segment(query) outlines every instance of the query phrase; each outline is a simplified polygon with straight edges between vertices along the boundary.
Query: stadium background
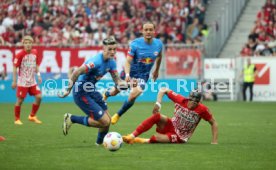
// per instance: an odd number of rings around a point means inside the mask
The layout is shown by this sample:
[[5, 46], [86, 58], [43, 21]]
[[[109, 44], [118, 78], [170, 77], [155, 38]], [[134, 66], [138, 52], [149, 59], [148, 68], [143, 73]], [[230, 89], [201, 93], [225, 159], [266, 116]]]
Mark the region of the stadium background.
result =
[[[265, 0], [153, 0], [146, 1], [142, 0], [121, 1], [87, 0], [50, 0], [46, 1], [34, 0], [5, 0], [0, 2], [0, 71], [1, 75], [0, 86], [0, 135], [7, 137], [6, 141], [0, 143], [0, 169], [66, 169], [87, 168], [87, 164], [92, 162], [95, 166], [87, 169], [120, 169], [128, 167], [135, 169], [144, 169], [150, 167], [154, 169], [182, 168], [209, 169], [274, 169], [275, 130], [276, 72], [276, 45], [275, 41], [276, 31], [276, 14], [275, 1]], [[214, 82], [214, 86], [220, 83], [225, 84], [223, 91], [213, 90], [218, 96], [218, 102], [204, 102], [212, 111], [218, 120], [220, 129], [219, 144], [216, 148], [208, 145], [210, 134], [208, 124], [204, 123], [197, 130], [190, 143], [185, 146], [170, 145], [140, 146], [125, 146], [117, 153], [108, 153], [94, 147], [94, 143], [96, 130], [74, 127], [72, 135], [65, 139], [59, 132], [63, 113], [69, 110], [81, 114], [81, 112], [74, 104], [71, 96], [65, 99], [57, 99], [56, 94], [61, 88], [62, 79], [67, 78], [68, 72], [73, 66], [78, 66], [86, 59], [99, 51], [102, 39], [113, 34], [120, 44], [117, 56], [118, 70], [122, 70], [129, 41], [141, 35], [140, 31], [142, 23], [147, 20], [152, 20], [156, 25], [156, 36], [164, 42], [165, 48], [158, 83], [167, 82], [174, 91], [176, 87], [177, 78], [187, 80], [189, 84], [195, 82]], [[14, 127], [13, 122], [13, 104], [16, 100], [15, 91], [11, 89], [12, 60], [17, 50], [21, 48], [21, 38], [25, 35], [32, 35], [35, 40], [35, 47], [39, 52], [39, 59], [43, 82], [40, 86], [43, 94], [43, 102], [38, 114], [45, 123], [40, 127], [33, 125], [25, 120], [23, 127]], [[125, 134], [129, 133], [136, 125], [149, 115], [156, 95], [148, 90], [138, 100], [135, 106], [121, 123], [121, 126], [111, 127], [112, 130]], [[254, 103], [241, 102], [241, 71], [248, 56], [252, 59], [259, 71], [254, 89]], [[116, 111], [125, 99], [126, 93], [108, 100], [111, 115]], [[171, 115], [173, 106], [169, 103], [164, 103], [163, 109], [164, 114]], [[22, 109], [29, 111], [32, 99], [28, 97]], [[105, 83], [112, 81], [108, 75], [101, 80]], [[58, 83], [45, 88], [48, 80]], [[87, 156], [95, 158], [89, 161], [80, 159]], [[98, 163], [106, 159], [105, 165]], [[178, 154], [185, 162], [179, 161]], [[72, 155], [73, 151], [81, 155]], [[188, 92], [181, 93], [187, 97]], [[198, 159], [199, 163], [195, 163], [194, 159]], [[24, 111], [22, 117], [28, 114]], [[78, 161], [72, 163], [71, 159]]]

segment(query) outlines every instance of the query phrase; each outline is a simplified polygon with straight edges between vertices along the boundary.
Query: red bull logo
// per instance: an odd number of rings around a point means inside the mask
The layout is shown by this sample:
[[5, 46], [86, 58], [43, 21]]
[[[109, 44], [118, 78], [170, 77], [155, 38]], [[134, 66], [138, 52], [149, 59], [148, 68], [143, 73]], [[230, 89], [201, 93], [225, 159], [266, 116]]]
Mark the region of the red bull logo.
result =
[[154, 62], [154, 60], [153, 59], [148, 57], [149, 58], [144, 58], [140, 60], [140, 62], [146, 64], [150, 64]]

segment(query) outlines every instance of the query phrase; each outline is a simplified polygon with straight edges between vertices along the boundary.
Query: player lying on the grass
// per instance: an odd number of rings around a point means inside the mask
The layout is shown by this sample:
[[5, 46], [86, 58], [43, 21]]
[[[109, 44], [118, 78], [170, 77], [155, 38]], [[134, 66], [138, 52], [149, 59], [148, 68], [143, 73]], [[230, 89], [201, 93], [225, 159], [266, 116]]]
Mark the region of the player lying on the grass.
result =
[[[132, 107], [137, 97], [139, 97], [143, 91], [148, 80], [151, 69], [156, 62], [155, 70], [152, 73], [153, 80], [155, 81], [158, 77], [160, 65], [161, 64], [163, 44], [159, 39], [154, 38], [155, 32], [155, 25], [150, 22], [146, 22], [143, 26], [142, 31], [143, 37], [138, 38], [134, 40], [130, 43], [130, 46], [127, 57], [127, 60], [125, 64], [125, 81], [129, 82], [134, 79], [137, 79], [138, 85], [132, 88], [128, 97], [121, 107], [119, 111], [112, 116], [111, 124], [116, 124], [121, 116], [129, 109]], [[103, 95], [105, 100], [110, 96], [116, 96], [120, 91], [116, 87], [112, 89], [107, 91]]]
[[118, 75], [116, 65], [114, 58], [116, 51], [117, 47], [116, 42], [114, 38], [107, 38], [103, 40], [103, 52], [99, 53], [95, 56], [88, 59], [83, 65], [78, 68], [72, 73], [68, 87], [64, 93], [58, 96], [62, 98], [68, 96], [73, 88], [73, 97], [75, 102], [80, 108], [88, 116], [78, 116], [67, 113], [64, 116], [63, 131], [64, 135], [67, 135], [72, 123], [77, 123], [86, 126], [99, 128], [98, 136], [96, 144], [102, 144], [104, 136], [108, 133], [110, 122], [110, 116], [107, 109], [107, 104], [103, 99], [101, 94], [96, 90], [95, 84], [109, 71], [116, 85], [125, 84], [126, 86], [126, 82], [121, 80]]
[[[200, 92], [196, 90], [191, 92], [188, 98], [186, 98], [178, 94], [167, 88], [162, 88], [159, 92], [157, 97], [157, 101], [154, 107], [152, 116], [143, 121], [132, 133], [128, 135], [123, 137], [124, 142], [131, 144], [134, 143], [186, 143], [192, 135], [197, 126], [202, 118], [207, 121], [211, 124], [212, 138], [211, 144], [218, 144], [218, 128], [217, 123], [212, 115], [209, 111], [207, 107], [200, 102], [202, 96]], [[171, 119], [166, 116], [161, 114], [160, 113], [162, 99], [165, 94], [175, 103], [174, 115]], [[156, 130], [157, 133], [152, 136], [148, 139], [143, 138], [139, 138], [138, 136], [152, 128], [155, 123], [157, 127]]]
[[[14, 107], [15, 122], [13, 122], [17, 125], [21, 125], [23, 124], [20, 119], [21, 106], [28, 92], [31, 96], [35, 96], [35, 101], [32, 106], [32, 110], [28, 118], [29, 120], [38, 124], [39, 124], [43, 123], [36, 117], [36, 114], [39, 108], [41, 101], [42, 95], [41, 97], [41, 92], [35, 78], [36, 74], [39, 82], [40, 84], [42, 81], [39, 70], [39, 67], [37, 61], [38, 56], [37, 55], [37, 50], [33, 49], [32, 50], [33, 42], [33, 38], [30, 36], [24, 36], [22, 41], [24, 49], [20, 50], [16, 55], [13, 62], [14, 63], [13, 70], [13, 78], [12, 87], [13, 89], [17, 88], [16, 93], [17, 99], [16, 103]], [[17, 70], [18, 72], [18, 78], [17, 75]]]

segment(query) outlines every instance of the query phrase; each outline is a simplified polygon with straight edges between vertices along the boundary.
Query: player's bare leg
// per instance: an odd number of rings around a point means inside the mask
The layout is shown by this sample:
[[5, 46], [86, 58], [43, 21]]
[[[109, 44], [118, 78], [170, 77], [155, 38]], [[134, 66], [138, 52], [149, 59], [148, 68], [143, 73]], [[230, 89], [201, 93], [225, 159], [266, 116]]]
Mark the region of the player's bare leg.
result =
[[32, 111], [28, 118], [29, 120], [30, 121], [38, 124], [42, 124], [42, 122], [37, 118], [36, 114], [39, 108], [41, 102], [42, 96], [41, 94], [37, 94], [36, 96], [35, 94], [35, 102], [34, 102], [32, 107]]
[[[139, 86], [135, 86], [137, 87], [133, 87], [130, 92], [130, 94], [128, 98], [128, 102], [132, 104], [129, 108], [132, 106], [138, 96], [140, 96], [143, 91], [141, 87]], [[120, 114], [118, 113], [116, 113], [112, 116], [111, 121], [111, 122], [113, 125], [117, 123], [120, 118]], [[126, 109], [125, 111], [127, 111]]]
[[148, 143], [149, 141], [148, 139], [138, 138], [137, 137], [147, 131], [151, 129], [154, 124], [156, 124], [158, 129], [163, 129], [165, 126], [168, 119], [166, 116], [159, 114], [154, 114], [148, 118], [141, 123], [132, 133], [126, 136], [123, 136], [124, 143], [125, 142], [130, 144], [137, 143]]
[[109, 96], [115, 96], [119, 93], [121, 92], [116, 88], [114, 87], [110, 88], [112, 89], [107, 89], [103, 92], [102, 97], [103, 95], [103, 100], [106, 101]]
[[15, 120], [14, 124], [18, 125], [22, 125], [23, 124], [20, 119], [20, 112], [21, 106], [24, 100], [24, 98], [22, 98], [18, 97], [15, 105]]

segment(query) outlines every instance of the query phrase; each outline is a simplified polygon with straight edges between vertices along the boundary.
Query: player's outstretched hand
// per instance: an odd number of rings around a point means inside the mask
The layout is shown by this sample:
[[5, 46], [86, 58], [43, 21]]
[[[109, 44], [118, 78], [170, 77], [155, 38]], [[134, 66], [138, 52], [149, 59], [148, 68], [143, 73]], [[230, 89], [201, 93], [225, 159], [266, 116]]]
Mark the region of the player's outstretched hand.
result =
[[159, 75], [158, 71], [154, 71], [152, 74], [152, 77], [153, 81], [157, 81], [155, 80], [157, 79]]
[[66, 90], [67, 91], [56, 94], [59, 96], [57, 97], [64, 98], [70, 94], [70, 91]]
[[155, 103], [152, 113], [155, 114], [156, 114], [160, 112], [160, 107], [156, 104]]
[[130, 82], [131, 80], [130, 76], [128, 75], [126, 75], [125, 80], [126, 82]]
[[41, 84], [42, 83], [42, 79], [41, 76], [38, 76], [38, 83]]
[[15, 89], [17, 85], [17, 83], [16, 82], [12, 82], [12, 89]]

